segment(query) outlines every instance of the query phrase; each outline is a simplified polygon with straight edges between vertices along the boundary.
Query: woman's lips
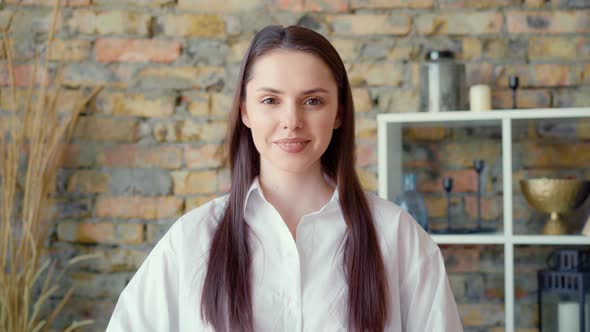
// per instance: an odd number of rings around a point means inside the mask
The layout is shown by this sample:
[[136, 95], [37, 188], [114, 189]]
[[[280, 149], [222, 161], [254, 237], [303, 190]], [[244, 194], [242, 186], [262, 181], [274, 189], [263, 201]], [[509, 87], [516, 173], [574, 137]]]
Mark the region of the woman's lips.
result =
[[276, 144], [284, 151], [290, 153], [296, 153], [300, 152], [305, 149], [305, 148], [310, 141], [308, 140], [280, 140], [282, 141], [278, 141], [274, 144]]

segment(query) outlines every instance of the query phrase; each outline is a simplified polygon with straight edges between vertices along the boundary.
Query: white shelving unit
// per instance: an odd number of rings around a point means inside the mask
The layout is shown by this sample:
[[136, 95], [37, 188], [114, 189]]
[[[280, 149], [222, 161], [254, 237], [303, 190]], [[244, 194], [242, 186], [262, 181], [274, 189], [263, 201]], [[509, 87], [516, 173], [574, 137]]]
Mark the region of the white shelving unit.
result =
[[391, 200], [401, 192], [402, 160], [402, 131], [403, 125], [414, 124], [431, 124], [450, 127], [461, 126], [500, 126], [502, 134], [502, 162], [503, 188], [511, 188], [503, 191], [503, 233], [487, 234], [453, 235], [430, 235], [437, 244], [495, 244], [504, 246], [505, 262], [505, 328], [507, 332], [514, 332], [514, 245], [590, 245], [590, 237], [573, 235], [568, 236], [520, 235], [513, 234], [512, 152], [512, 124], [513, 120], [534, 119], [561, 119], [590, 118], [590, 108], [554, 108], [552, 109], [498, 110], [483, 112], [472, 112], [466, 111], [430, 113], [379, 114], [377, 119], [378, 123], [378, 185], [379, 195], [383, 198]]

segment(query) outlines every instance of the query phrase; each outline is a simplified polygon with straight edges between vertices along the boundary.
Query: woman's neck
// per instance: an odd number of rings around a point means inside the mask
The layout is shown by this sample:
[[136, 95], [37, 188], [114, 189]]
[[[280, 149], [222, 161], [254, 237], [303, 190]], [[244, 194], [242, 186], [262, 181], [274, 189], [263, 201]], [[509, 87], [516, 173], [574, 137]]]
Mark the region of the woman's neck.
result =
[[266, 169], [262, 166], [259, 178], [259, 182], [265, 197], [275, 208], [287, 223], [290, 228], [295, 228], [302, 216], [317, 211], [327, 203], [333, 195], [335, 188], [330, 185], [326, 180], [320, 166], [318, 166], [308, 171], [300, 173], [290, 172], [274, 169]]

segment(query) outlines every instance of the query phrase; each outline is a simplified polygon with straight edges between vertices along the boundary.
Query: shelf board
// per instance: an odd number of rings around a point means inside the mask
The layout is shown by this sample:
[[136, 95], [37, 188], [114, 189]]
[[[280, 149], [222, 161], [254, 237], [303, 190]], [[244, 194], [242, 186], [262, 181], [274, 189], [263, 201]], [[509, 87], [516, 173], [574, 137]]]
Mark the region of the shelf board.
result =
[[398, 113], [378, 114], [378, 121], [401, 123], [440, 122], [469, 121], [483, 121], [509, 119], [539, 119], [562, 118], [571, 118], [586, 117], [590, 116], [590, 108], [547, 108], [543, 109], [494, 110], [482, 112], [458, 111], [436, 112], [432, 113], [426, 112]]
[[430, 234], [431, 238], [438, 244], [504, 244], [506, 240], [505, 236], [501, 233], [489, 233], [485, 234]]
[[514, 235], [512, 238], [515, 245], [578, 245], [590, 245], [590, 237], [585, 236], [581, 235], [564, 235], [560, 236], [544, 235]]

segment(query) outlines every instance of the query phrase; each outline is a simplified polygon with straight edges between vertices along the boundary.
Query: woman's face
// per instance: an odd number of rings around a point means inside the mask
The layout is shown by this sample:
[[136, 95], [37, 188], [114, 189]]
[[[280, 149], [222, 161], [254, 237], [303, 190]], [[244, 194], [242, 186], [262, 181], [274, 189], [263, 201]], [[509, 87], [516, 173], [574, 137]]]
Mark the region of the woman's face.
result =
[[302, 173], [321, 167], [320, 158], [329, 145], [334, 129], [340, 126], [337, 84], [328, 66], [319, 57], [306, 52], [280, 49], [271, 51], [257, 59], [252, 70], [252, 77], [246, 86], [246, 98], [241, 110], [242, 122], [251, 129], [255, 146], [260, 154], [261, 170], [272, 168], [284, 171]]

